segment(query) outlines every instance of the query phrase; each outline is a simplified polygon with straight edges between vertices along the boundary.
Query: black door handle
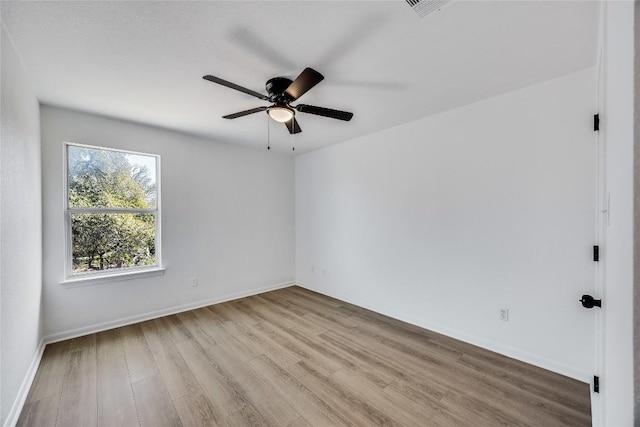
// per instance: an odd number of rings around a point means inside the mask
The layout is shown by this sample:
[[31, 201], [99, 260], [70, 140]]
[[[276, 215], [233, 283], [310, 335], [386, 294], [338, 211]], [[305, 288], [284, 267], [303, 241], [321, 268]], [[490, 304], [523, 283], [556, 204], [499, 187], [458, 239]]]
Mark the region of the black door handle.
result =
[[596, 300], [590, 295], [583, 295], [581, 299], [579, 300], [582, 304], [583, 307], [590, 309], [594, 307], [594, 306], [601, 307], [601, 299]]

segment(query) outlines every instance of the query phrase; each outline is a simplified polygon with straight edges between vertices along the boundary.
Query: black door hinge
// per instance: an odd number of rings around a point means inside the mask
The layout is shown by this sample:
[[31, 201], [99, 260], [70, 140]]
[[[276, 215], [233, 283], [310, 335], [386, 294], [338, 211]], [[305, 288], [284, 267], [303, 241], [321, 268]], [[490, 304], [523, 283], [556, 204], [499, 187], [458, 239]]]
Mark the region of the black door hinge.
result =
[[599, 245], [594, 245], [593, 248], [593, 261], [598, 262], [600, 257], [599, 250]]
[[599, 131], [600, 129], [600, 121], [599, 114], [595, 114], [594, 117], [593, 127], [594, 131]]
[[593, 390], [595, 393], [599, 393], [599, 376], [594, 376], [593, 385]]

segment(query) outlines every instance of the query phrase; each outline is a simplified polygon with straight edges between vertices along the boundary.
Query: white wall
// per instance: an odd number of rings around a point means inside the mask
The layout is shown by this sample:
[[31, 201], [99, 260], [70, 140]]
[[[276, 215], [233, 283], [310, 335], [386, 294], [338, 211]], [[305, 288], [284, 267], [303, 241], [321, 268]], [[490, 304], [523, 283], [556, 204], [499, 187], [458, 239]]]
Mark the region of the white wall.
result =
[[606, 191], [610, 196], [610, 208], [608, 225], [605, 229], [605, 286], [603, 298], [604, 332], [604, 369], [601, 376], [601, 389], [604, 406], [600, 426], [629, 426], [633, 424], [633, 206], [633, 93], [634, 27], [634, 1], [611, 1], [606, 3], [605, 60], [604, 78], [605, 90], [605, 102], [603, 114], [603, 128], [606, 151], [606, 174], [605, 179]]
[[[591, 122], [594, 111], [594, 69], [582, 71], [304, 155], [296, 157], [296, 272], [299, 283], [319, 291], [588, 382], [593, 374], [593, 313], [582, 308], [577, 299], [594, 289], [594, 264], [590, 256], [595, 237], [595, 140]], [[498, 320], [499, 308], [510, 309], [510, 322]]]
[[[65, 337], [165, 313], [172, 310], [246, 294], [292, 281], [294, 277], [294, 243], [293, 158], [283, 154], [218, 143], [165, 130], [47, 106], [41, 107], [42, 131], [44, 282], [44, 333], [50, 339], [60, 339]], [[166, 272], [161, 276], [72, 288], [67, 288], [59, 283], [64, 279], [63, 222], [63, 141], [152, 153], [161, 155], [162, 187], [162, 254]], [[190, 279], [198, 277], [199, 287], [192, 287]]]
[[30, 376], [40, 355], [41, 327], [41, 269], [42, 263], [40, 141], [39, 106], [21, 62], [2, 24], [1, 35], [1, 93], [0, 112], [1, 122], [0, 145], [0, 364], [0, 401], [1, 425], [10, 424], [18, 411], [30, 383]]

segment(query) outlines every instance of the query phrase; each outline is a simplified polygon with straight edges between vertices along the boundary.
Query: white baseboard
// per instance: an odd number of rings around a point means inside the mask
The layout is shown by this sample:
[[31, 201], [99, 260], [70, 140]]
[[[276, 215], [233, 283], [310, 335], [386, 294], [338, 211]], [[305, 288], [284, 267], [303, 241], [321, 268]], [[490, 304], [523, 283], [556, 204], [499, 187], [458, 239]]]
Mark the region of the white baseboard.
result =
[[82, 336], [132, 324], [165, 316], [187, 311], [207, 306], [263, 293], [291, 286], [296, 283], [291, 281], [285, 282], [227, 295], [176, 306], [124, 318], [57, 333], [45, 336], [44, 339], [45, 344], [48, 344]]
[[27, 372], [12, 406], [8, 414], [3, 427], [11, 427], [15, 426], [18, 420], [32, 384], [35, 378], [36, 373], [43, 355], [46, 344], [43, 339], [40, 339], [34, 355], [30, 364]]
[[344, 301], [349, 303], [390, 317], [413, 325], [439, 333], [450, 337], [533, 365], [587, 383], [591, 383], [592, 373], [580, 371], [570, 366], [532, 354], [528, 352], [479, 337], [474, 336], [462, 331], [445, 327], [441, 325], [416, 319], [369, 301], [364, 301], [360, 298], [350, 294], [341, 292], [327, 291], [309, 283], [297, 281], [296, 285], [315, 292]]

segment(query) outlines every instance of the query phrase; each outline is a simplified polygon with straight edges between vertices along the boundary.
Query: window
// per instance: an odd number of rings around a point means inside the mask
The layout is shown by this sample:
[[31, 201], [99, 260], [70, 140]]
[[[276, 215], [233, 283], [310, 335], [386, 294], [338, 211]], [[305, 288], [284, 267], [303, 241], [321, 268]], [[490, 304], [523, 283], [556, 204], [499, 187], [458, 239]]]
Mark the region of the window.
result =
[[160, 253], [160, 156], [112, 149], [66, 143], [66, 174], [65, 197], [66, 203], [65, 225], [67, 242], [66, 259], [66, 278], [73, 279], [145, 271], [159, 268], [161, 264]]

